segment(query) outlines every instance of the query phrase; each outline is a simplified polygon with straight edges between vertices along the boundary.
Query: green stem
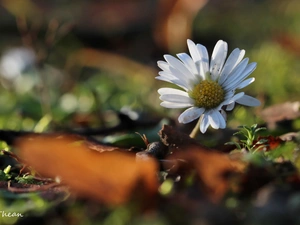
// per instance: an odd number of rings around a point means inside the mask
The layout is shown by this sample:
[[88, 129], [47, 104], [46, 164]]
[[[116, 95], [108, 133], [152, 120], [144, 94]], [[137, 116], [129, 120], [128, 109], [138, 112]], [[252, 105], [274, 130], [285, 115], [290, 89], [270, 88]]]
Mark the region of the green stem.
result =
[[200, 130], [200, 125], [201, 119], [200, 121], [201, 117], [200, 117], [197, 123], [193, 129], [189, 136], [192, 138], [196, 138], [196, 137], [198, 134]]

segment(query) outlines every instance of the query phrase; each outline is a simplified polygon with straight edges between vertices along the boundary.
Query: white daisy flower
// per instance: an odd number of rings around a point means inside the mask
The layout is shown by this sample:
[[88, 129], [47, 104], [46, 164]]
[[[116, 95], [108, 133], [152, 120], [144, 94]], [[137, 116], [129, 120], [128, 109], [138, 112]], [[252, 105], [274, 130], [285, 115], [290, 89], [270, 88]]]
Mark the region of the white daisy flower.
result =
[[185, 53], [177, 54], [178, 59], [170, 55], [164, 55], [165, 61], [158, 61], [158, 66], [162, 69], [156, 79], [166, 81], [175, 84], [183, 90], [171, 88], [160, 88], [158, 92], [162, 101], [161, 106], [168, 108], [187, 108], [178, 118], [180, 123], [188, 123], [200, 117], [200, 129], [202, 133], [205, 133], [209, 125], [216, 129], [222, 129], [226, 127], [226, 114], [225, 110], [233, 110], [235, 103], [237, 103], [248, 106], [257, 106], [261, 104], [257, 99], [247, 95], [242, 92], [236, 93], [236, 91], [245, 87], [254, 82], [255, 78], [251, 78], [245, 79], [256, 69], [256, 63], [253, 62], [248, 64], [249, 58], [243, 59], [246, 50], [234, 49], [226, 61], [228, 49], [227, 43], [221, 40], [219, 40], [214, 48], [210, 62], [206, 47], [200, 44], [195, 44], [192, 40], [187, 40], [187, 43], [191, 57]]

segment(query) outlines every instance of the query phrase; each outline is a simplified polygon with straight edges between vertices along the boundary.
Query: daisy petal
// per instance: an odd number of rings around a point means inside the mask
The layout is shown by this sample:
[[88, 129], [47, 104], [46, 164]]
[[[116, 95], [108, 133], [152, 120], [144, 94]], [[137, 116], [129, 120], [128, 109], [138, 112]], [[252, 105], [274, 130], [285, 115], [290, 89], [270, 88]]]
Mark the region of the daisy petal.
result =
[[250, 75], [255, 69], [256, 67], [256, 63], [250, 63], [245, 69], [242, 73], [233, 80], [232, 81], [229, 85], [224, 88], [225, 90], [236, 89], [244, 79]]
[[180, 87], [186, 91], [190, 90], [188, 89], [190, 88], [186, 86], [188, 86], [184, 80], [181, 80], [176, 77], [175, 77], [170, 74], [168, 74], [162, 71], [160, 71], [159, 74], [160, 76], [155, 77], [155, 79], [165, 81], [170, 83], [175, 84]]
[[201, 61], [203, 61], [207, 63], [208, 65], [209, 63], [209, 57], [208, 52], [205, 46], [201, 45], [202, 44], [197, 44], [196, 46], [198, 51], [200, 55]]
[[197, 62], [201, 60], [201, 57], [196, 46], [194, 42], [188, 39], [187, 42], [188, 48], [192, 58], [194, 62]]
[[172, 71], [172, 73], [164, 72], [166, 71], [161, 71], [158, 73], [161, 77], [166, 78], [166, 79], [171, 81], [175, 80], [177, 82], [173, 84], [177, 84], [179, 83], [180, 85], [186, 87], [183, 89], [190, 90], [192, 89], [192, 87], [190, 83], [188, 83], [188, 80], [181, 76], [179, 71], [176, 71], [176, 70], [172, 68], [170, 69], [175, 71]]
[[244, 92], [240, 92], [240, 93], [235, 94], [233, 97], [227, 100], [222, 103], [224, 105], [228, 105], [234, 102], [236, 102], [236, 100], [242, 97], [243, 95], [244, 97]]
[[193, 60], [188, 54], [184, 53], [180, 53], [178, 54], [177, 55], [177, 56], [184, 64], [193, 74], [197, 74], [198, 72], [197, 68]]
[[179, 79], [171, 73], [169, 72], [163, 71], [159, 71], [159, 73], [157, 73], [161, 76], [159, 77], [163, 77], [171, 80], [172, 79]]
[[233, 103], [228, 104], [226, 108], [227, 111], [229, 111], [233, 110], [234, 106], [235, 106], [235, 102], [231, 102]]
[[239, 99], [243, 96], [244, 96], [244, 92], [241, 92], [236, 94], [232, 97], [233, 102], [234, 101], [235, 101]]
[[218, 127], [222, 129], [226, 128], [226, 122], [224, 117], [221, 112], [218, 111], [218, 114], [217, 114], [219, 118], [220, 126]]
[[207, 114], [203, 114], [201, 118], [200, 131], [203, 133], [205, 133], [209, 125], [208, 116]]
[[163, 101], [165, 102], [161, 102], [160, 105], [166, 108], [185, 108], [193, 106], [193, 104], [187, 103], [178, 103]]
[[198, 45], [196, 46], [200, 55], [201, 60], [200, 60], [198, 65], [200, 76], [201, 74], [202, 79], [205, 79], [205, 75], [208, 71], [209, 73], [209, 58], [208, 53], [206, 47], [200, 44], [196, 44]]
[[234, 93], [234, 91], [228, 91], [225, 95], [224, 99], [226, 100], [224, 101], [228, 100], [228, 99], [233, 97]]
[[220, 112], [216, 111], [212, 111], [212, 113], [208, 115], [208, 119], [211, 126], [215, 129], [219, 129], [220, 123], [218, 113]]
[[189, 81], [194, 79], [195, 77], [193, 73], [185, 67], [185, 66], [181, 61], [170, 55], [164, 55], [164, 57], [169, 64], [174, 68], [179, 71], [182, 75], [184, 77]]
[[160, 80], [175, 84], [183, 89], [187, 91], [189, 90], [184, 83], [176, 78], [169, 78], [162, 76], [156, 76], [158, 77], [154, 77], [158, 80]]
[[212, 80], [216, 80], [219, 76], [222, 69], [227, 55], [228, 49], [227, 43], [221, 40], [219, 40], [216, 45], [213, 51], [211, 60], [210, 69], [211, 76]]
[[174, 94], [165, 94], [160, 96], [160, 100], [169, 102], [178, 103], [189, 103], [194, 104], [194, 100], [187, 96], [185, 96]]
[[220, 113], [222, 116], [226, 124], [227, 116], [226, 112], [222, 109], [221, 108]]
[[220, 82], [219, 85], [220, 83], [224, 88], [226, 87], [230, 84], [234, 82], [232, 81], [235, 81], [245, 69], [246, 68], [249, 61], [249, 60], [250, 59], [246, 58], [242, 60], [243, 61], [239, 63], [232, 72], [228, 75], [226, 80], [221, 84]]
[[241, 50], [237, 48], [235, 49], [234, 49], [227, 59], [223, 69], [220, 76], [219, 82], [220, 84], [224, 82], [228, 76], [238, 64], [241, 61], [245, 54], [245, 50]]
[[251, 77], [253, 78], [249, 78], [240, 83], [238, 87], [237, 85], [237, 89], [241, 89], [247, 86], [255, 81], [255, 78]]
[[180, 80], [180, 84], [185, 86], [185, 89], [190, 89], [191, 87], [188, 80], [182, 72], [175, 68], [174, 68], [164, 61], [160, 61], [159, 60], [158, 65], [163, 71], [161, 71], [158, 73], [160, 76], [168, 78], [168, 80], [174, 80], [172, 79]]
[[205, 110], [204, 108], [192, 107], [186, 110], [179, 116], [178, 120], [180, 123], [184, 123], [185, 124], [190, 122], [198, 118], [202, 115]]
[[164, 61], [161, 61], [161, 60], [157, 62], [158, 67], [164, 71], [169, 72], [170, 72], [169, 67], [170, 67], [168, 63]]
[[178, 89], [170, 88], [161, 88], [157, 90], [159, 91], [157, 92], [161, 95], [168, 94], [175, 94], [179, 95], [188, 96], [188, 93], [184, 91]]
[[243, 105], [250, 106], [255, 107], [253, 106], [258, 106], [260, 105], [260, 101], [257, 99], [247, 95], [244, 95], [244, 96], [240, 98], [237, 100], [235, 101], [238, 103]]

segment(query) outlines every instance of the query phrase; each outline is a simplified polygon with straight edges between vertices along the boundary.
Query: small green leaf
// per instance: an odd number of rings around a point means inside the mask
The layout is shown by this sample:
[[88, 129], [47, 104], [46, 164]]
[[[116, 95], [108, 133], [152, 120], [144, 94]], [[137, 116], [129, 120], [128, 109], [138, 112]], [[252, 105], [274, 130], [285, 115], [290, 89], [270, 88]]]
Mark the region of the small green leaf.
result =
[[239, 143], [237, 142], [231, 141], [233, 142], [226, 142], [225, 145], [235, 145], [237, 149], [241, 150], [242, 149]]
[[256, 133], [262, 131], [262, 130], [266, 130], [266, 127], [259, 127], [261, 128], [257, 128], [255, 131]]

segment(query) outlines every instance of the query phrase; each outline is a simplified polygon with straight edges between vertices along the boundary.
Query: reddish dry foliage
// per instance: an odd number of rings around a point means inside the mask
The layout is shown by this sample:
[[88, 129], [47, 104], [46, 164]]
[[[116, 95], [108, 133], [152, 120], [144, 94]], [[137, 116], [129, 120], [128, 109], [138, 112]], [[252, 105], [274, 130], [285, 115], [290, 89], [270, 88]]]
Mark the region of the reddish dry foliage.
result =
[[[54, 136], [41, 135], [21, 138], [17, 141], [17, 147], [20, 151], [20, 155], [27, 163], [44, 176], [51, 177], [59, 176], [65, 184], [71, 187], [71, 189], [79, 195], [100, 201], [108, 205], [119, 205], [127, 202], [133, 198], [150, 204], [155, 201], [158, 188], [157, 169], [157, 162], [151, 157], [144, 161], [136, 160], [135, 156], [127, 152], [113, 150], [109, 147], [98, 145], [91, 145], [85, 140], [67, 136]], [[172, 174], [190, 174], [191, 171], [196, 172], [200, 191], [210, 199], [215, 202], [219, 201], [230, 188], [231, 184], [230, 175], [242, 172], [246, 165], [240, 161], [230, 159], [228, 155], [215, 150], [206, 148], [187, 135], [177, 131], [169, 126], [164, 126], [159, 134], [163, 142], [169, 149], [171, 153], [166, 159], [165, 169]]]
[[[281, 145], [284, 141], [279, 137], [269, 136], [264, 137], [262, 136], [263, 137], [258, 137], [256, 141], [255, 140], [253, 144], [257, 147], [257, 148], [261, 146], [265, 146], [260, 150], [269, 151], [275, 149]], [[261, 140], [266, 140], [266, 142], [262, 144], [256, 144], [256, 143]]]
[[113, 151], [105, 152], [101, 153], [88, 149], [83, 143], [67, 137], [61, 138], [57, 138], [49, 136], [38, 136], [31, 138], [20, 138], [17, 143], [17, 147], [20, 151], [20, 155], [27, 163], [44, 176], [52, 177], [59, 176], [65, 184], [69, 185], [72, 190], [80, 196], [86, 197], [97, 200], [108, 205], [117, 205], [125, 203], [133, 198], [142, 201], [150, 200], [156, 195], [158, 186], [156, 174], [157, 170], [157, 165], [155, 161], [151, 159], [143, 162], [136, 162], [135, 156], [125, 152]]

